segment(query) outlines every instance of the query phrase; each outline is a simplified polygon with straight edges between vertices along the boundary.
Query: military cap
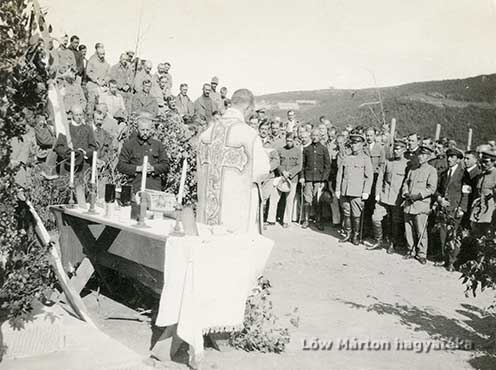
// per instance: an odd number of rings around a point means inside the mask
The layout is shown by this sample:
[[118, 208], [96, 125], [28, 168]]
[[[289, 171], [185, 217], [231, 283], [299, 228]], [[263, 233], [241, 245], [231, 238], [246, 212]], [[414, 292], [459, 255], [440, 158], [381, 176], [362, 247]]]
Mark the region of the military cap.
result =
[[365, 142], [365, 136], [362, 128], [361, 127], [357, 127], [350, 132], [349, 137], [351, 141], [355, 141], [359, 140]]
[[433, 149], [431, 147], [423, 145], [421, 145], [420, 147], [419, 145], [419, 150], [418, 154], [429, 154], [429, 155], [433, 153]]
[[265, 113], [265, 108], [260, 108], [256, 110], [256, 113]]
[[212, 76], [211, 83], [213, 83], [218, 84], [219, 82], [219, 78], [215, 76], [213, 78]]
[[403, 140], [399, 139], [395, 140], [394, 141], [393, 147], [396, 148], [396, 147], [405, 148], [407, 147], [407, 143]]
[[496, 152], [491, 150], [484, 150], [482, 151], [481, 152], [482, 158], [489, 158], [493, 160], [493, 161], [496, 160]]
[[451, 147], [446, 150], [446, 156], [455, 156], [461, 159], [461, 157], [462, 159], [464, 154], [462, 151], [455, 147]]

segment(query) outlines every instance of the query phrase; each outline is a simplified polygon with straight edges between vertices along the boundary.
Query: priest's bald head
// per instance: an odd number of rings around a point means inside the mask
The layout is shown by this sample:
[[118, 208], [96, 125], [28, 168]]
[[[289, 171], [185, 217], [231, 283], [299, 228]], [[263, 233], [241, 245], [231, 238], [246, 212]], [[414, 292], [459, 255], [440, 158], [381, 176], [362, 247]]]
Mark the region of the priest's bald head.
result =
[[255, 105], [255, 101], [253, 93], [247, 89], [239, 89], [234, 92], [231, 99], [232, 108], [239, 110], [244, 116], [246, 123], [249, 119], [252, 114], [253, 114]]

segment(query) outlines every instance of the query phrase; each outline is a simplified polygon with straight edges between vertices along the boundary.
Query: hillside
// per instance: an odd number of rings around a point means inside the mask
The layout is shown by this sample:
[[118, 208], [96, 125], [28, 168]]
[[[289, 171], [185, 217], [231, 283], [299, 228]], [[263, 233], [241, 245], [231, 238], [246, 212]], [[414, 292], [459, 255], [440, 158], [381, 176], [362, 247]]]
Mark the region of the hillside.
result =
[[[441, 135], [456, 139], [460, 147], [465, 147], [468, 128], [473, 127], [473, 144], [476, 145], [491, 138], [496, 138], [496, 74], [492, 74], [462, 79], [412, 83], [399, 86], [380, 88], [386, 120], [397, 119], [397, 128], [400, 134], [411, 132], [417, 132], [422, 136], [434, 135], [436, 123], [443, 125]], [[336, 126], [343, 127], [348, 124], [357, 125], [379, 125], [381, 118], [380, 105], [362, 105], [363, 103], [378, 102], [377, 90], [373, 89], [349, 90], [327, 89], [323, 90], [285, 92], [264, 95], [257, 97], [257, 104], [265, 107], [273, 114], [285, 117], [287, 110], [294, 107], [300, 120], [316, 122], [321, 115], [327, 115]]]

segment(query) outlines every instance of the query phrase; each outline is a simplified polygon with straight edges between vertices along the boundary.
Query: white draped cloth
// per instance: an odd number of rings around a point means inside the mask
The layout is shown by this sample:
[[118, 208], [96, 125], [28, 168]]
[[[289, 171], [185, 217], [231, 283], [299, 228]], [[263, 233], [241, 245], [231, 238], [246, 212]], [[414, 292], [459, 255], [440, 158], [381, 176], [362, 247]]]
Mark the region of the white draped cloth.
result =
[[159, 311], [156, 321], [156, 326], [169, 326], [177, 323], [177, 335], [192, 347], [196, 355], [201, 355], [203, 351], [203, 334], [215, 332], [229, 332], [242, 329], [246, 302], [251, 291], [257, 284], [257, 279], [261, 276], [273, 246], [274, 241], [254, 233], [249, 234], [215, 233], [205, 232], [205, 225], [199, 225], [200, 236], [169, 237], [167, 241], [164, 274], [164, 286], [160, 301]]

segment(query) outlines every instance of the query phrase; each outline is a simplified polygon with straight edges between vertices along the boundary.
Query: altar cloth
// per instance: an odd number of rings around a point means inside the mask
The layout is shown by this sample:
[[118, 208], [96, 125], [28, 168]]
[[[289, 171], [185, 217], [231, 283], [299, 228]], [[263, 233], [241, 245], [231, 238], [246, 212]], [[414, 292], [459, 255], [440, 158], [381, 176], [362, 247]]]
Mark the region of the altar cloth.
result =
[[158, 316], [156, 322], [156, 326], [167, 326], [178, 324], [177, 333], [179, 337], [192, 346], [195, 354], [201, 354], [203, 350], [203, 333], [240, 331], [243, 327], [246, 300], [262, 274], [274, 243], [273, 241], [258, 234], [209, 233], [207, 228], [200, 224], [200, 236], [168, 237], [166, 251], [164, 273], [164, 286], [161, 296]]

